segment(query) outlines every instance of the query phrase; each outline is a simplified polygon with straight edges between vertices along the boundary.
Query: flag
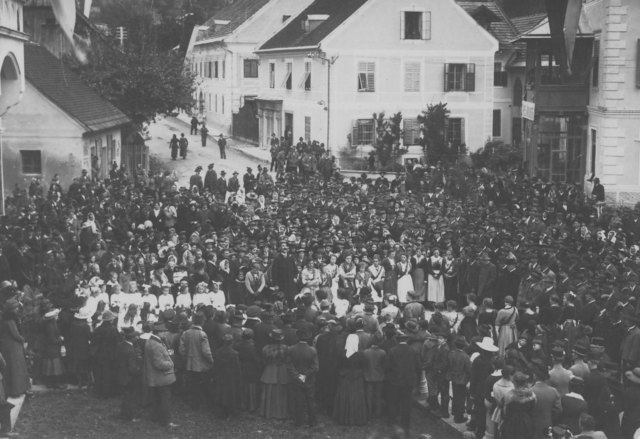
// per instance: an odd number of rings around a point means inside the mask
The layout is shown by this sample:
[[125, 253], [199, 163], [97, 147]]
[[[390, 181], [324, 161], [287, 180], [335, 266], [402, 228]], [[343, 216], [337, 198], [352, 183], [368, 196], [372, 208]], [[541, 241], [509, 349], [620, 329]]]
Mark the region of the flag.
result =
[[567, 60], [564, 33], [564, 26], [568, 2], [570, 0], [546, 0], [545, 2], [547, 11], [553, 51], [554, 56], [561, 67], [562, 71], [566, 71], [567, 64]]
[[64, 34], [72, 46], [76, 57], [81, 63], [87, 63], [87, 56], [85, 50], [79, 46], [74, 38], [74, 32], [76, 20], [76, 5], [75, 0], [51, 0], [51, 4], [53, 12], [58, 23]]
[[571, 74], [571, 68], [577, 33], [578, 32], [579, 24], [582, 8], [582, 0], [569, 0], [564, 21], [564, 36], [568, 70], [569, 74]]

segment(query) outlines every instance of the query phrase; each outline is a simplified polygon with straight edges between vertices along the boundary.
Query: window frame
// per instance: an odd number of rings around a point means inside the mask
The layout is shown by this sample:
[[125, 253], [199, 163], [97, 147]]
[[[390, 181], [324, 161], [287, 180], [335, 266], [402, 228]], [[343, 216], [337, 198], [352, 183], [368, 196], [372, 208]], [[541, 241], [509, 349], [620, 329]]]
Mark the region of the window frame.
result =
[[494, 74], [493, 83], [494, 87], [508, 87], [508, 76], [507, 71], [504, 71], [503, 64], [499, 62], [494, 62]]
[[304, 61], [305, 69], [304, 75], [301, 82], [300, 83], [300, 88], [304, 89], [306, 91], [311, 91], [312, 83], [312, 64], [310, 60], [306, 60]]
[[[417, 118], [411, 119], [403, 119], [402, 124], [402, 135], [403, 145], [407, 146], [418, 145], [418, 140], [420, 139], [421, 131], [421, 124]], [[411, 137], [407, 136], [411, 135]], [[413, 126], [406, 126], [411, 125]]]
[[[368, 119], [357, 119], [355, 124], [355, 128], [356, 138], [351, 140], [354, 144], [359, 146], [364, 145], [371, 145], [375, 144], [376, 129], [375, 124], [375, 119], [372, 118]], [[366, 126], [367, 130], [363, 131]], [[368, 135], [364, 138], [364, 134]], [[368, 129], [370, 126], [370, 130]]]
[[243, 78], [248, 79], [254, 79], [259, 77], [259, 60], [254, 58], [244, 58], [243, 61]]
[[309, 145], [311, 142], [311, 117], [306, 115], [304, 120], [305, 126], [305, 140]]
[[[414, 9], [405, 9], [401, 10], [400, 25], [400, 39], [403, 41], [422, 41], [431, 39], [431, 26], [432, 28], [431, 12], [423, 9]], [[420, 14], [419, 21], [419, 31], [420, 37], [407, 37], [408, 28], [407, 27], [407, 14]]]
[[[41, 176], [43, 167], [42, 164], [42, 150], [20, 150], [21, 170], [22, 175], [37, 175]], [[30, 154], [37, 155], [37, 160], [33, 163], [28, 163], [27, 156]], [[36, 156], [29, 158], [29, 161], [34, 160]]]
[[597, 89], [599, 86], [600, 59], [600, 39], [596, 38], [593, 43], [593, 49], [592, 60], [593, 62], [591, 82], [592, 87]]
[[492, 137], [497, 138], [503, 138], [502, 115], [502, 109], [493, 109], [492, 130]]
[[357, 91], [361, 93], [375, 93], [376, 89], [376, 61], [357, 61]]
[[281, 87], [286, 89], [287, 90], [291, 91], [293, 82], [292, 80], [293, 66], [293, 62], [291, 61], [286, 61], [285, 64], [286, 71], [285, 74]]
[[[445, 92], [475, 92], [475, 63], [445, 63], [444, 84]], [[459, 71], [453, 71], [453, 68], [461, 70]], [[452, 81], [449, 77], [453, 77]]]
[[[445, 124], [445, 141], [448, 142], [458, 147], [466, 143], [465, 122], [466, 122], [465, 117], [461, 116], [455, 116], [453, 117], [447, 117]], [[457, 124], [459, 128], [459, 139], [454, 139], [459, 141], [458, 145], [452, 139], [451, 132], [453, 124]]]
[[[404, 93], [420, 93], [422, 90], [422, 61], [406, 61], [404, 64], [403, 78], [404, 82]], [[408, 68], [410, 65], [417, 66], [417, 74], [415, 71], [411, 73], [417, 76], [417, 87], [409, 87], [410, 83], [406, 80], [409, 74]], [[416, 79], [414, 76], [412, 80]]]
[[275, 89], [276, 63], [270, 60], [269, 65], [269, 88], [274, 89]]

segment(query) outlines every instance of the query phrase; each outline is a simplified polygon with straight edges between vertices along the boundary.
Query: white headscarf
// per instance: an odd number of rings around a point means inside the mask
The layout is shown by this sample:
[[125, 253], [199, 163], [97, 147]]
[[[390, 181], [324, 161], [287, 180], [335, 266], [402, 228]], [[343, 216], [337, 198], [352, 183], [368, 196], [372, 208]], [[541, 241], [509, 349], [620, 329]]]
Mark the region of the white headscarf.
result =
[[359, 342], [359, 338], [357, 334], [349, 334], [346, 340], [345, 351], [346, 349], [346, 357], [349, 358], [358, 351]]

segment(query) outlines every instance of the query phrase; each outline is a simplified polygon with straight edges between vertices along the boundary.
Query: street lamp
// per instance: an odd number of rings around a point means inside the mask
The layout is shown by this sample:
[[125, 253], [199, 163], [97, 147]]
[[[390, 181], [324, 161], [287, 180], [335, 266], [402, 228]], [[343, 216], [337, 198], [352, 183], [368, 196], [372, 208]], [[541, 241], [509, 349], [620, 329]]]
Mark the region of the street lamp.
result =
[[323, 100], [321, 104], [327, 113], [327, 138], [326, 145], [327, 151], [331, 151], [330, 138], [330, 128], [331, 94], [331, 67], [337, 60], [339, 56], [336, 55], [331, 57], [327, 57], [326, 53], [320, 50], [315, 51], [307, 54], [308, 58], [320, 60], [322, 63], [326, 62], [328, 67], [327, 70], [327, 93], [326, 106]]

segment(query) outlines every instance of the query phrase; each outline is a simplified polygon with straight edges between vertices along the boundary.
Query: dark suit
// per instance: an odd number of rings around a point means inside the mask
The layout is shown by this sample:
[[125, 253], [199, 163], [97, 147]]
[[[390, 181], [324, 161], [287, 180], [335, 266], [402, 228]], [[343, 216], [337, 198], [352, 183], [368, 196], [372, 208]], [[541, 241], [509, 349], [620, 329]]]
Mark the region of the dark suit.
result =
[[194, 188], [192, 187], [194, 186], [198, 187], [199, 193], [202, 193], [204, 185], [203, 186], [203, 181], [202, 177], [198, 174], [195, 174], [190, 177], [190, 188]]
[[210, 194], [215, 194], [217, 184], [218, 180], [217, 173], [212, 169], [210, 169], [206, 172], [204, 180], [204, 188], [209, 190]]
[[140, 399], [140, 393], [142, 361], [142, 352], [136, 349], [132, 343], [124, 340], [118, 344], [116, 353], [117, 361], [117, 371], [118, 383], [122, 390], [122, 402], [120, 416], [126, 420], [131, 420], [135, 417]]
[[535, 431], [534, 431], [533, 439], [545, 439], [549, 427], [554, 425], [554, 421], [560, 416], [562, 411], [560, 394], [555, 388], [544, 382], [538, 382], [531, 388], [536, 397], [536, 402], [533, 410], [531, 414]]
[[412, 390], [420, 382], [421, 370], [419, 356], [410, 346], [403, 342], [394, 347], [389, 350], [386, 363], [385, 378], [388, 385], [389, 413], [389, 421], [393, 423], [399, 415], [401, 425], [407, 432], [410, 427], [410, 421], [412, 397]]
[[287, 369], [291, 378], [291, 395], [293, 399], [294, 417], [296, 425], [302, 425], [305, 418], [305, 411], [308, 415], [308, 423], [313, 426], [316, 422], [315, 397], [315, 377], [319, 369], [318, 356], [316, 350], [305, 342], [300, 342], [288, 348], [287, 356]]

